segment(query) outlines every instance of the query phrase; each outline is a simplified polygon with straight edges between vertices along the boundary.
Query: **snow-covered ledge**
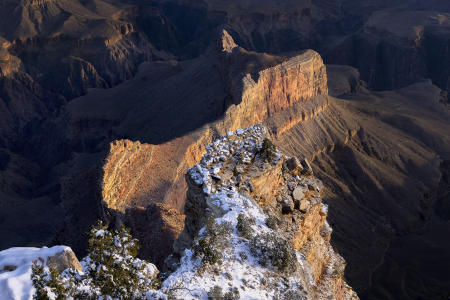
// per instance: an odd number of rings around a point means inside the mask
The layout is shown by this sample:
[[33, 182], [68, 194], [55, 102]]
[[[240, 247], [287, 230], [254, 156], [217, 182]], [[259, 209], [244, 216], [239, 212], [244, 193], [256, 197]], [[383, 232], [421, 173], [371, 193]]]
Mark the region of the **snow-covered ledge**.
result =
[[31, 276], [32, 272], [31, 267], [34, 261], [39, 261], [43, 263], [56, 268], [61, 271], [67, 268], [78, 269], [82, 268], [71, 248], [66, 246], [55, 246], [50, 248], [45, 247], [41, 248], [25, 247], [18, 247], [0, 251], [0, 300], [27, 300], [32, 299], [34, 292], [33, 284], [31, 280]]

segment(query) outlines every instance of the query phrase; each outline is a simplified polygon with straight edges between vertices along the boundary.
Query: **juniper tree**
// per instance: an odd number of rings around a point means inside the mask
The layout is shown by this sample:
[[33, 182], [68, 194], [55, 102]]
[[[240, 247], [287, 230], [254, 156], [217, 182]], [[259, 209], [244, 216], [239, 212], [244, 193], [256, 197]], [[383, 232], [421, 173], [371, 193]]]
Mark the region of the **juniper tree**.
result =
[[101, 295], [127, 299], [134, 297], [147, 287], [151, 286], [151, 281], [148, 277], [152, 271], [148, 269], [148, 264], [140, 259], [135, 259], [139, 248], [137, 239], [132, 238], [129, 230], [123, 226], [118, 230], [112, 232], [107, 229], [107, 225], [103, 225], [100, 220], [90, 233], [88, 255], [83, 261], [86, 268], [85, 272], [90, 279], [92, 285], [99, 289]]
[[89, 231], [89, 241], [88, 254], [81, 262], [84, 272], [68, 269], [61, 274], [55, 269], [49, 268], [44, 264], [34, 263], [32, 267], [32, 279], [36, 292], [34, 298], [36, 300], [57, 299], [55, 300], [72, 298], [77, 299], [139, 299], [144, 298], [145, 292], [152, 289], [152, 281], [156, 281], [157, 270], [153, 265], [136, 257], [139, 248], [138, 241], [131, 236], [129, 229], [122, 227], [118, 230], [111, 231], [100, 221]]

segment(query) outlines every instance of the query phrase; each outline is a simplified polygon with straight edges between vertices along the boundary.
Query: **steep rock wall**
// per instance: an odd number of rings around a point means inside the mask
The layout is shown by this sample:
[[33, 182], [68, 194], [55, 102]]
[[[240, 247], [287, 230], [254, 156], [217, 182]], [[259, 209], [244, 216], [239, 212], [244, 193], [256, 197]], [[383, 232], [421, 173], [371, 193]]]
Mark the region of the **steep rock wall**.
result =
[[[102, 193], [106, 207], [122, 212], [134, 206], [146, 206], [152, 203], [162, 202], [182, 211], [186, 208], [185, 203], [187, 186], [183, 175], [189, 167], [199, 162], [206, 145], [219, 135], [260, 122], [289, 109], [305, 106], [303, 113], [290, 120], [293, 124], [306, 120], [321, 112], [327, 104], [327, 89], [326, 70], [319, 55], [313, 51], [306, 51], [277, 65], [266, 67], [263, 63], [259, 68], [257, 82], [253, 81], [252, 76], [245, 72], [245, 66], [239, 66], [240, 71], [223, 66], [229, 76], [234, 75], [230, 90], [235, 103], [230, 106], [221, 120], [208, 124], [189, 134], [158, 145], [152, 145], [124, 140], [113, 142], [110, 146], [105, 159]], [[253, 59], [230, 57], [231, 56], [247, 56], [248, 53], [237, 51], [230, 46], [231, 52], [223, 53], [222, 61], [245, 59], [250, 66]], [[273, 196], [264, 195], [265, 201], [270, 201]], [[279, 123], [273, 129], [283, 131]], [[263, 183], [261, 187], [273, 193]], [[251, 69], [258, 68], [252, 65]]]
[[[379, 297], [382, 289], [387, 287], [389, 297], [398, 298], [406, 297], [410, 293], [430, 298], [440, 296], [438, 292], [427, 287], [416, 291], [414, 282], [431, 282], [430, 274], [425, 275], [421, 266], [415, 266], [418, 276], [411, 280], [401, 276], [393, 284], [384, 279], [380, 272], [403, 272], [406, 268], [410, 270], [411, 263], [401, 266], [383, 260], [392, 254], [391, 243], [395, 245], [414, 236], [416, 232], [433, 224], [428, 218], [433, 218], [431, 209], [433, 201], [429, 194], [434, 192], [439, 176], [439, 159], [437, 155], [445, 158], [448, 154], [448, 111], [443, 103], [441, 90], [425, 81], [395, 92], [372, 93], [361, 87], [359, 92], [345, 95], [351, 100], [328, 98], [328, 107], [313, 118], [299, 123], [278, 135], [274, 135], [274, 143], [290, 155], [304, 155], [312, 160], [317, 176], [325, 183], [324, 199], [330, 206], [329, 221], [335, 229], [332, 242], [348, 262], [346, 277], [361, 296]], [[409, 253], [411, 261], [419, 260], [420, 254]], [[276, 118], [269, 119], [268, 124], [284, 124]], [[437, 279], [438, 286], [445, 286], [447, 280]], [[290, 111], [285, 111], [283, 119], [289, 119]], [[401, 283], [406, 285], [404, 290], [395, 288]], [[399, 255], [396, 260], [406, 259]], [[439, 247], [446, 247], [444, 242]], [[382, 282], [383, 288], [377, 285]]]
[[[224, 134], [228, 131], [246, 127], [263, 121], [275, 114], [297, 105], [308, 105], [315, 96], [327, 94], [326, 70], [319, 55], [313, 51], [307, 51], [273, 67], [265, 68], [261, 66], [262, 70], [258, 71], [258, 82], [253, 81], [250, 74], [231, 70], [227, 65], [223, 68], [233, 74], [237, 73], [233, 84], [237, 85], [242, 84], [241, 88], [232, 88], [231, 92], [237, 104], [231, 105], [221, 120], [206, 125], [192, 133], [159, 145], [146, 145], [129, 141], [119, 141], [112, 144], [106, 159], [103, 196], [108, 206], [112, 208], [118, 208], [114, 203], [119, 196], [124, 203], [119, 210], [134, 203], [143, 206], [152, 202], [164, 202], [182, 210], [184, 203], [184, 194], [186, 190], [183, 175], [186, 169], [199, 161], [205, 146], [218, 134]], [[151, 156], [155, 157], [144, 162], [138, 174], [132, 170], [140, 164], [132, 161]], [[134, 175], [146, 180], [145, 184], [134, 184]], [[226, 56], [233, 55], [248, 55], [234, 52], [222, 54]], [[124, 191], [116, 195], [108, 186], [114, 187], [115, 191]], [[120, 169], [117, 165], [120, 161], [125, 162]], [[309, 112], [302, 118], [309, 119]], [[322, 99], [320, 107], [326, 104]], [[320, 111], [322, 107], [312, 111]], [[114, 174], [115, 170], [120, 173]], [[245, 70], [243, 66], [238, 67]]]
[[326, 69], [320, 56], [316, 51], [308, 50], [301, 54], [295, 56], [272, 67], [257, 72], [244, 74], [241, 79], [239, 76], [233, 77], [232, 89], [236, 91], [235, 99], [239, 99], [239, 103], [235, 106], [230, 107], [226, 114], [225, 121], [227, 128], [234, 129], [241, 127], [246, 127], [262, 121], [299, 103], [306, 102], [319, 95], [327, 95], [328, 91]]

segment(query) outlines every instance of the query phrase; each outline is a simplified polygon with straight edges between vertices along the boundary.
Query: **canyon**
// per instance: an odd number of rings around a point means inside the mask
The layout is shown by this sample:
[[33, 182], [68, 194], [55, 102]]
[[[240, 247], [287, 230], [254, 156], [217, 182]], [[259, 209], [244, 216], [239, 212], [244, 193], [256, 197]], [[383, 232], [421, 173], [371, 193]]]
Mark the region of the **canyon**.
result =
[[[447, 201], [446, 161], [450, 160], [449, 75], [449, 4], [445, 1], [284, 1], [282, 5], [272, 1], [155, 1], [148, 5], [135, 1], [21, 1], [0, 2], [0, 219], [1, 249], [17, 246], [68, 245], [79, 255], [85, 255], [86, 241], [84, 234], [97, 219], [109, 220], [113, 225], [128, 224], [142, 243], [142, 255], [161, 268], [176, 239], [183, 230], [187, 187], [184, 175], [189, 167], [199, 163], [207, 144], [230, 131], [260, 123], [265, 125], [273, 142], [287, 155], [308, 158], [316, 175], [324, 184], [323, 201], [329, 205], [329, 223], [335, 229], [330, 242], [347, 261], [346, 278], [362, 299], [436, 298], [446, 294], [450, 281], [443, 262], [450, 261], [446, 237], [449, 233]], [[156, 242], [162, 245], [157, 252], [151, 246]]]

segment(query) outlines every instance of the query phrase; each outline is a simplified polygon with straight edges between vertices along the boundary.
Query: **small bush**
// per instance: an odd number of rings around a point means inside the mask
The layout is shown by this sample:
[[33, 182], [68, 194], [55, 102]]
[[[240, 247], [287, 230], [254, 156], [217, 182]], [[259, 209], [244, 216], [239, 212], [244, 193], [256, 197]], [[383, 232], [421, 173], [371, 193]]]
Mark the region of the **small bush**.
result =
[[248, 257], [246, 253], [244, 252], [240, 252], [239, 255], [242, 260], [246, 260]]
[[227, 240], [223, 237], [228, 237], [231, 233], [232, 229], [230, 223], [224, 222], [220, 223], [216, 223], [214, 218], [212, 217], [211, 217], [207, 220], [206, 225], [206, 229], [214, 243], [226, 241]]
[[35, 261], [32, 265], [32, 281], [36, 291], [33, 297], [34, 300], [47, 300], [51, 297], [56, 300], [63, 300], [71, 288], [70, 285], [65, 285], [61, 276], [56, 268], [46, 268], [41, 262]]
[[265, 222], [268, 227], [273, 230], [276, 230], [278, 226], [278, 219], [274, 216], [270, 215], [266, 218]]
[[215, 222], [215, 218], [211, 217], [206, 222], [205, 226], [208, 233], [208, 236], [198, 241], [198, 244], [193, 247], [194, 255], [202, 258], [202, 262], [205, 262], [212, 265], [212, 264], [219, 263], [223, 257], [222, 253], [220, 251], [225, 248], [229, 240], [228, 238], [232, 230], [230, 224], [225, 222], [219, 224]]
[[202, 262], [204, 262], [212, 265], [213, 264], [217, 263], [223, 257], [221, 253], [215, 249], [214, 248], [211, 244], [211, 243], [210, 239], [203, 239], [199, 240], [197, 245], [194, 246], [194, 255], [202, 258]]
[[208, 297], [208, 300], [235, 300], [240, 299], [239, 292], [237, 288], [233, 288], [228, 291], [227, 293], [223, 294], [223, 291], [221, 287], [216, 285], [207, 293]]
[[253, 235], [253, 230], [251, 227], [251, 223], [249, 219], [245, 217], [245, 215], [241, 213], [240, 215], [239, 213], [237, 220], [238, 220], [237, 225], [237, 229], [241, 236], [246, 239], [251, 239]]
[[236, 300], [240, 299], [240, 297], [239, 290], [235, 287], [224, 294], [223, 299], [226, 300]]
[[88, 254], [81, 262], [83, 269], [83, 273], [68, 268], [60, 275], [56, 269], [49, 269], [46, 265], [32, 264], [32, 279], [36, 292], [34, 299], [38, 300], [47, 299], [143, 299], [145, 293], [152, 284], [157, 274], [156, 267], [136, 257], [138, 249], [137, 240], [132, 238], [129, 230], [124, 227], [115, 231], [110, 231], [99, 221], [91, 230], [89, 234], [89, 245]]
[[259, 152], [261, 155], [267, 162], [272, 163], [276, 157], [276, 148], [272, 141], [267, 138], [266, 137], [263, 141], [262, 146]]
[[277, 268], [279, 270], [288, 273], [293, 273], [296, 269], [296, 258], [295, 251], [290, 243], [282, 238], [271, 235], [272, 234], [265, 233], [265, 234], [254, 236], [250, 242], [250, 250], [253, 256], [258, 258], [259, 262], [262, 266], [266, 266], [270, 265]]
[[222, 300], [223, 298], [223, 294], [222, 289], [221, 287], [216, 285], [207, 293], [208, 297], [208, 300]]

